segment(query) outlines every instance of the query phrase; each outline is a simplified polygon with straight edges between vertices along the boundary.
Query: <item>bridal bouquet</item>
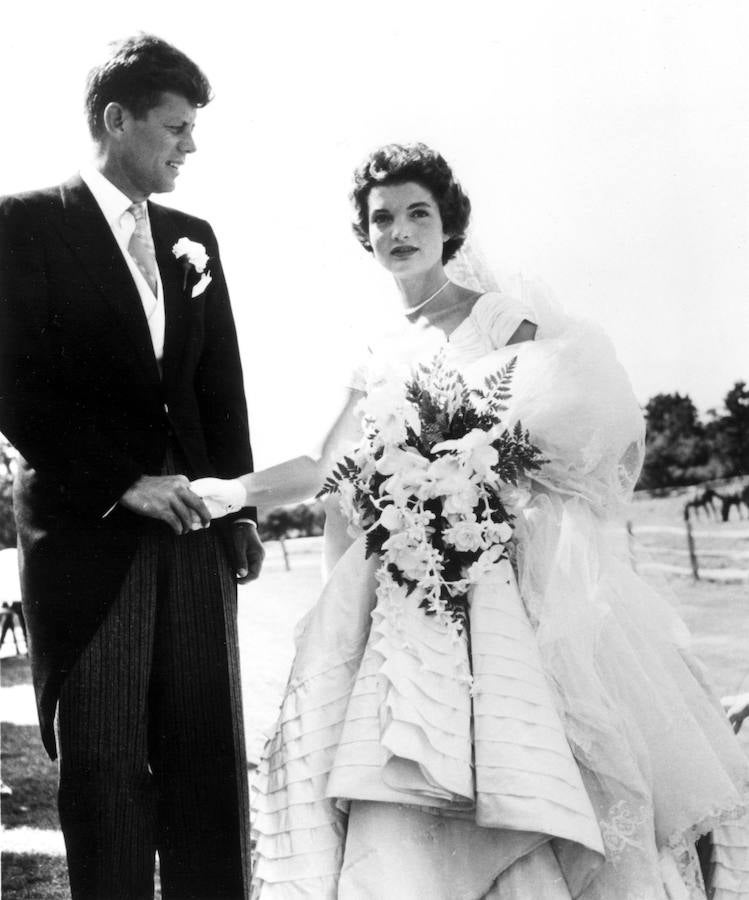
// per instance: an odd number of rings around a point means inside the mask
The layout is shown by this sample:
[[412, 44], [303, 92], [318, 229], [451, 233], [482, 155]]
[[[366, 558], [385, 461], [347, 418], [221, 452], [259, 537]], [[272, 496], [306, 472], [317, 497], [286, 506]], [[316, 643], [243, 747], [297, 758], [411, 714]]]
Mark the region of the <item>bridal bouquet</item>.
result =
[[515, 518], [505, 505], [519, 479], [542, 466], [541, 453], [518, 422], [511, 432], [502, 425], [501, 415], [506, 409], [516, 357], [498, 372], [487, 377], [482, 389], [469, 389], [460, 373], [449, 368], [440, 354], [428, 365], [421, 365], [409, 379], [384, 376], [370, 379], [367, 394], [359, 406], [365, 435], [352, 454], [337, 463], [318, 496], [338, 493], [342, 510], [350, 523], [366, 532], [367, 554], [380, 553], [382, 561], [377, 573], [379, 588], [393, 595], [418, 593], [420, 608], [461, 632], [466, 626], [468, 589], [502, 558], [507, 558]]

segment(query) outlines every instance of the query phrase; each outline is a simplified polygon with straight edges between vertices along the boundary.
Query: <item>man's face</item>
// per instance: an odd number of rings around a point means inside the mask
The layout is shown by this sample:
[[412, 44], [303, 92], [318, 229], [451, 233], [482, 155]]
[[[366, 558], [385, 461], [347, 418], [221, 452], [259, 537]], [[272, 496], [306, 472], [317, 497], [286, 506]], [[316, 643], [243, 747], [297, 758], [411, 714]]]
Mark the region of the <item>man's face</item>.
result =
[[118, 142], [119, 167], [132, 200], [143, 199], [151, 194], [173, 191], [181, 164], [185, 163], [186, 156], [197, 149], [192, 137], [197, 111], [184, 97], [170, 92], [163, 92], [159, 105], [152, 108], [141, 118], [136, 118], [127, 110], [123, 110], [122, 130]]

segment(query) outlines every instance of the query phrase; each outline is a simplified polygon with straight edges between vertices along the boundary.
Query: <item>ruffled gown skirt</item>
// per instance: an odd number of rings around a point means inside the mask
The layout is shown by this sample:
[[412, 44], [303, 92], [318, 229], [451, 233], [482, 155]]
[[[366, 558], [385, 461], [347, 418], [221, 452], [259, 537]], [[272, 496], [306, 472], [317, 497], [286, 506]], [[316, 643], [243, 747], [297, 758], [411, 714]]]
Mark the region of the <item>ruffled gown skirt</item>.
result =
[[[318, 603], [299, 625], [297, 651], [274, 737], [269, 742], [253, 787], [255, 855], [253, 897], [263, 900], [398, 898], [553, 900], [619, 900], [705, 897], [693, 847], [696, 836], [728, 820], [716, 849], [717, 898], [749, 896], [747, 833], [739, 820], [749, 787], [749, 767], [719, 705], [707, 690], [699, 668], [685, 649], [681, 622], [629, 567], [608, 553], [590, 512], [579, 502], [542, 498], [543, 515], [525, 514], [520, 535], [529, 547], [543, 546], [546, 609], [529, 609], [509, 562], [503, 561], [472, 591], [469, 640], [441, 627], [406, 597], [378, 592], [377, 559], [365, 559], [363, 538], [350, 545], [334, 566]], [[539, 528], [554, 535], [551, 551]]]

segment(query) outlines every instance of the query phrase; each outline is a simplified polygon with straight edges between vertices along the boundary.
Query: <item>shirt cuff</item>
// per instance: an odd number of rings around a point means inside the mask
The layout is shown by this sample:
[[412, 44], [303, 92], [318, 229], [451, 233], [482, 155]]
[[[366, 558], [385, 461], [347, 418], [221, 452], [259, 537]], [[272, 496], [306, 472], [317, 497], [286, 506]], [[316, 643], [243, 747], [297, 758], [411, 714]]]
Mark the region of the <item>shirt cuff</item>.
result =
[[256, 522], [252, 519], [248, 518], [238, 518], [233, 520], [234, 524], [241, 523], [248, 524], [256, 528], [258, 527]]

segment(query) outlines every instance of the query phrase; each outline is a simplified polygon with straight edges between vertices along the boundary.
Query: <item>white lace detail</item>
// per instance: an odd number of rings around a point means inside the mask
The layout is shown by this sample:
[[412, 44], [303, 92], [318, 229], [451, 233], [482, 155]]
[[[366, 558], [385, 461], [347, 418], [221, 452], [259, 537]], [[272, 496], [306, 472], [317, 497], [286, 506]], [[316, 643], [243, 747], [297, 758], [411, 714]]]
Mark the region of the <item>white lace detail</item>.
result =
[[666, 843], [676, 854], [683, 853], [701, 836], [713, 831], [718, 827], [724, 825], [729, 825], [740, 820], [749, 814], [749, 783], [745, 783], [742, 792], [742, 800], [740, 804], [729, 807], [717, 805], [710, 809], [706, 815], [698, 822], [690, 824], [684, 823], [675, 829]]
[[676, 865], [680, 876], [687, 890], [690, 900], [703, 900], [706, 895], [706, 890], [700, 867], [695, 844], [690, 844], [688, 848], [676, 858]]
[[648, 807], [644, 805], [634, 808], [625, 800], [620, 800], [610, 809], [608, 817], [600, 821], [599, 825], [607, 852], [607, 858], [616, 866], [628, 848], [635, 848], [644, 851], [644, 842], [638, 838], [650, 817]]

